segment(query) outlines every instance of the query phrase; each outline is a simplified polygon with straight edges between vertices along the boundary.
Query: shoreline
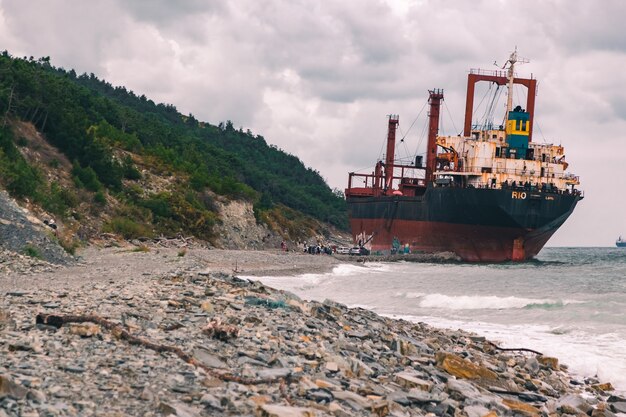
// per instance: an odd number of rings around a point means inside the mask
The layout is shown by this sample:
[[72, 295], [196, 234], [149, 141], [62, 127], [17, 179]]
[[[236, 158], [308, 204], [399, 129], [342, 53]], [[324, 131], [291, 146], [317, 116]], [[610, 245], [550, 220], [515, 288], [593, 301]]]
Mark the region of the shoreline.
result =
[[[282, 252], [278, 250], [257, 251], [196, 248], [187, 249], [159, 247], [146, 247], [129, 245], [124, 247], [113, 247], [101, 248], [90, 246], [79, 251], [76, 262], [66, 266], [53, 265], [43, 261], [21, 255], [7, 256], [3, 259], [6, 270], [0, 277], [0, 291], [6, 291], [18, 286], [22, 289], [43, 288], [56, 288], [61, 285], [71, 288], [91, 282], [126, 280], [133, 276], [172, 273], [187, 271], [250, 275], [254, 276], [273, 275], [296, 276], [305, 273], [323, 273], [332, 271], [334, 267], [343, 263], [350, 263], [349, 259], [341, 260], [329, 255], [312, 255], [295, 252]], [[20, 263], [10, 270], [10, 263]], [[101, 272], [106, 272], [106, 279], [102, 276]]]
[[[465, 415], [473, 417], [515, 415], [549, 415], [583, 414], [609, 417], [626, 405], [626, 398], [611, 396], [610, 386], [601, 381], [570, 375], [557, 359], [494, 349], [484, 337], [460, 330], [437, 329], [429, 325], [385, 317], [361, 308], [349, 308], [333, 301], [304, 301], [292, 294], [231, 275], [235, 260], [245, 276], [296, 275], [301, 271], [324, 274], [345, 261], [328, 256], [277, 252], [227, 251], [190, 249], [181, 257], [176, 249], [153, 248], [149, 252], [88, 248], [79, 264], [49, 271], [0, 276], [0, 358], [0, 397], [9, 398], [0, 405], [8, 415], [81, 415], [99, 413], [126, 415], [242, 415], [284, 416], [327, 415]], [[58, 326], [34, 325], [37, 314], [68, 315], [95, 315], [139, 338], [161, 346], [175, 346], [193, 359], [190, 364], [171, 353], [158, 353], [143, 346], [133, 346], [103, 324], [88, 322]]]

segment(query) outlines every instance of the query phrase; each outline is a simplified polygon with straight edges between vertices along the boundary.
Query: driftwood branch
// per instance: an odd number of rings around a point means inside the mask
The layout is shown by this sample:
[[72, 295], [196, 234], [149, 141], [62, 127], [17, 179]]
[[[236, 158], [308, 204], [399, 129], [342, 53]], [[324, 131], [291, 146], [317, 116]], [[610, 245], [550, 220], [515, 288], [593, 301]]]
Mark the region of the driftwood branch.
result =
[[41, 313], [36, 316], [36, 323], [55, 327], [59, 328], [65, 324], [74, 323], [82, 323], [89, 322], [97, 324], [108, 330], [118, 339], [124, 340], [130, 344], [143, 347], [161, 353], [171, 353], [177, 356], [182, 360], [190, 364], [202, 369], [210, 375], [227, 382], [235, 382], [248, 385], [268, 384], [283, 381], [283, 378], [265, 378], [255, 379], [242, 377], [225, 372], [221, 372], [207, 366], [200, 362], [195, 358], [178, 347], [156, 343], [133, 335], [121, 325], [96, 315], [61, 315], [45, 314]]
[[540, 352], [531, 349], [525, 348], [503, 348], [498, 346], [492, 342], [486, 342], [490, 345], [497, 350], [504, 351], [520, 351], [533, 353], [541, 356], [544, 355]]

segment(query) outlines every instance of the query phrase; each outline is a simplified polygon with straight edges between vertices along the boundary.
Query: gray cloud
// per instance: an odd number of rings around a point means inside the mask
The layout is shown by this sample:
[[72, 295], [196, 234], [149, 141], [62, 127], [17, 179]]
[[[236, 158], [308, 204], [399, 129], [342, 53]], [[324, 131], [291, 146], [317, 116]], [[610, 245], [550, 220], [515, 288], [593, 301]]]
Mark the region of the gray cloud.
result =
[[167, 0], [135, 0], [129, 1], [119, 0], [115, 0], [119, 7], [127, 10], [133, 18], [142, 21], [153, 23], [157, 25], [173, 25], [177, 23], [181, 20], [191, 15], [204, 14], [223, 13], [227, 8], [225, 3], [215, 1], [195, 0], [187, 0], [180, 2], [174, 2]]
[[75, 1], [71, 2], [23, 1], [5, 0], [2, 3], [2, 11], [5, 18], [6, 30], [16, 35], [17, 41], [9, 49], [15, 54], [29, 56], [51, 56], [57, 64], [69, 67], [76, 67], [83, 71], [101, 73], [109, 42], [125, 35], [126, 18], [108, 2], [92, 3]]
[[592, 50], [602, 50], [626, 53], [626, 40], [623, 29], [624, 24], [623, 20], [625, 8], [623, 1], [617, 0], [609, 0], [598, 3], [583, 1], [571, 2], [563, 0], [548, 3], [547, 7], [550, 19], [544, 19], [545, 30], [548, 36], [558, 42], [560, 48], [566, 48], [569, 53], [573, 54], [582, 53]]

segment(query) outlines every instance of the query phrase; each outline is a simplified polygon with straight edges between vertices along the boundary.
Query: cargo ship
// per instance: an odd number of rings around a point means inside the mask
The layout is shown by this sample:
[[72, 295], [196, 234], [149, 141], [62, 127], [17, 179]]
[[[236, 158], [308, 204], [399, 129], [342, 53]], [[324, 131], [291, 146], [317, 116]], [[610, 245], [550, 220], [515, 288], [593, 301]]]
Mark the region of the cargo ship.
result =
[[[430, 89], [428, 99], [428, 122], [426, 156], [417, 155], [408, 163], [395, 159], [398, 115], [390, 115], [388, 119], [386, 152], [370, 173], [350, 173], [345, 193], [353, 242], [374, 254], [387, 254], [401, 252], [454, 252], [462, 261], [475, 262], [523, 261], [534, 257], [572, 213], [584, 194], [577, 188], [580, 183], [578, 176], [566, 172], [568, 165], [562, 145], [532, 142], [537, 81], [533, 78], [518, 78], [514, 70], [519, 61], [515, 50], [501, 70], [469, 70], [463, 135], [439, 136], [439, 124], [441, 105], [444, 99], [444, 90]], [[475, 86], [478, 82], [485, 82], [507, 91], [506, 111], [501, 125], [472, 125]], [[525, 108], [520, 105], [513, 106], [513, 85], [521, 85], [527, 89]]]

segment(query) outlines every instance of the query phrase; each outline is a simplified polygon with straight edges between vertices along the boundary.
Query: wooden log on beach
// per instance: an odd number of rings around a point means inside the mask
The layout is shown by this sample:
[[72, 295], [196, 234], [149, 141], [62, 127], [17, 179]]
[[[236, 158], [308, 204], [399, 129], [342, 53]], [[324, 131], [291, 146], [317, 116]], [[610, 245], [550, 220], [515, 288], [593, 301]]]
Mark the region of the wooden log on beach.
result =
[[[250, 385], [269, 384], [279, 382], [284, 383], [285, 378], [294, 379], [298, 379], [291, 375], [278, 377], [260, 378], [250, 378], [242, 377], [226, 372], [218, 371], [202, 363], [192, 355], [175, 346], [166, 345], [153, 342], [133, 335], [120, 324], [116, 323], [94, 314], [86, 315], [60, 315], [40, 313], [36, 317], [36, 324], [51, 326], [59, 328], [65, 324], [76, 323], [95, 323], [108, 330], [118, 339], [123, 340], [132, 345], [140, 346], [161, 353], [171, 353], [177, 356], [182, 360], [190, 364], [202, 369], [210, 375], [227, 382], [236, 382], [241, 384]], [[216, 330], [217, 323], [211, 328], [212, 332], [205, 332], [211, 334], [215, 333], [220, 334], [223, 338], [223, 333], [230, 332], [232, 335], [232, 329], [228, 328], [223, 331]]]

